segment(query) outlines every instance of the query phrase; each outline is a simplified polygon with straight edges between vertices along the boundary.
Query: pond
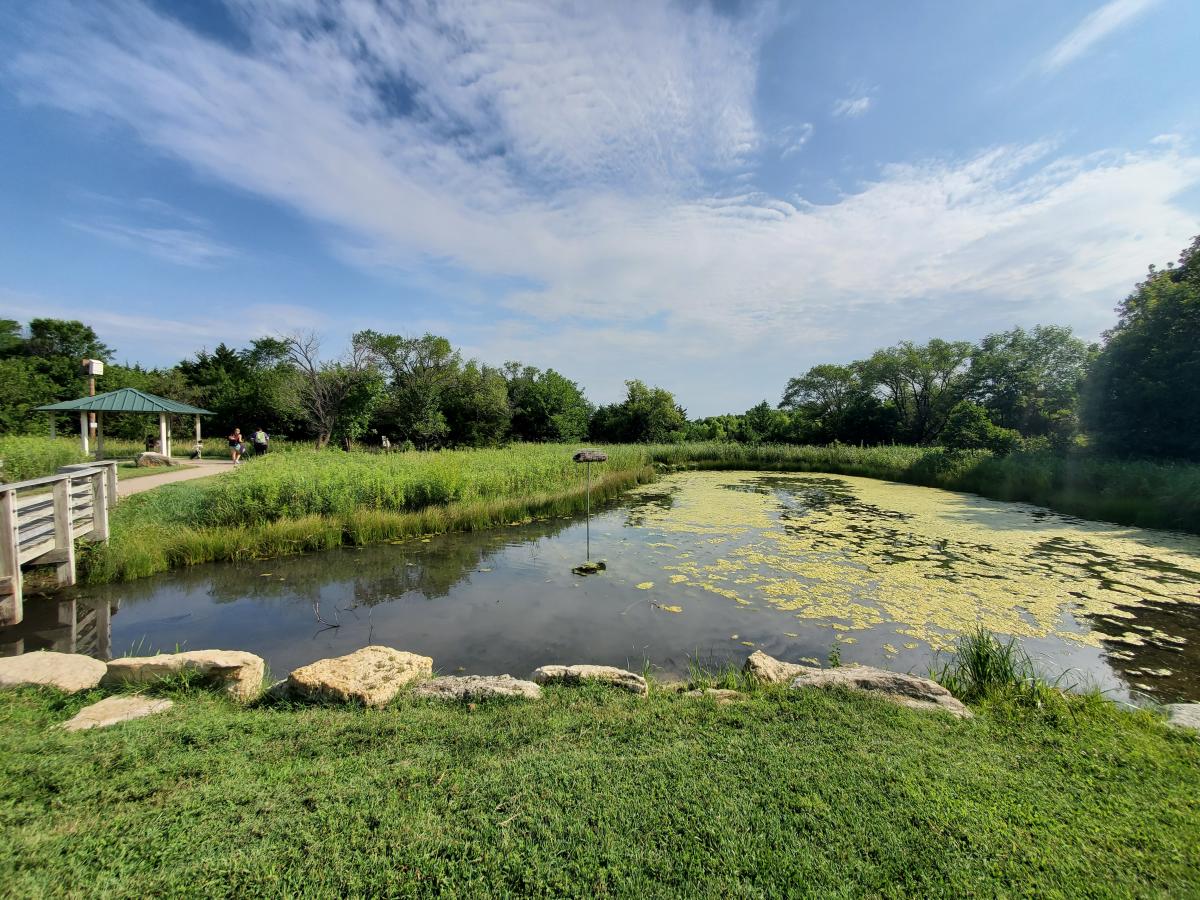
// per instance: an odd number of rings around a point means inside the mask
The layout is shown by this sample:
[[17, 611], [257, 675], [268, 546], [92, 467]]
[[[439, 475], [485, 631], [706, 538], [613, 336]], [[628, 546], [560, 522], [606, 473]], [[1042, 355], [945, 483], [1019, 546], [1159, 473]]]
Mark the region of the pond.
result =
[[741, 661], [753, 648], [790, 661], [826, 664], [830, 657], [925, 674], [956, 636], [979, 625], [1019, 638], [1043, 670], [1066, 685], [1094, 685], [1121, 699], [1200, 700], [1200, 537], [1081, 521], [1026, 505], [991, 501], [972, 495], [844, 476], [705, 472], [674, 474], [623, 495], [594, 514], [591, 524], [592, 555], [609, 563], [605, 573], [581, 578], [570, 570], [584, 559], [584, 521], [573, 517], [513, 524], [485, 532], [449, 535], [244, 564], [214, 564], [28, 604], [26, 624], [0, 633], [0, 654], [46, 647], [107, 656], [217, 647], [258, 652], [278, 677], [302, 664], [377, 643], [431, 655], [441, 673], [510, 673], [521, 677], [540, 664], [586, 662], [686, 674], [691, 659], [709, 665]]

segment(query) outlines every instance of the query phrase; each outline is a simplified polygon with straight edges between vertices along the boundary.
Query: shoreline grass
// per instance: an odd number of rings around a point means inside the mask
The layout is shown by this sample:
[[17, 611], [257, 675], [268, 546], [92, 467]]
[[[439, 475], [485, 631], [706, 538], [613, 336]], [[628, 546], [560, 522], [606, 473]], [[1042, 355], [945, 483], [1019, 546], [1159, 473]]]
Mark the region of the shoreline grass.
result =
[[597, 686], [548, 687], [541, 701], [434, 704], [403, 695], [381, 711], [346, 707], [244, 708], [194, 689], [180, 687], [173, 710], [110, 729], [70, 734], [53, 728], [100, 695], [28, 690], [0, 691], [0, 877], [12, 895], [587, 896], [1193, 896], [1200, 887], [1200, 741], [1168, 728], [1154, 715], [1068, 698], [1070, 715], [993, 701], [968, 721], [913, 711], [862, 694], [740, 685], [748, 695], [727, 706], [654, 689], [644, 699]]
[[[578, 513], [584, 506], [584, 471], [570, 460], [574, 445], [518, 445], [505, 449], [381, 455], [307, 451], [268, 456], [221, 476], [165, 486], [124, 501], [113, 513], [110, 544], [82, 547], [80, 557], [84, 582], [94, 584], [134, 579], [197, 563], [269, 557], [460, 530], [477, 530], [542, 515]], [[853, 475], [974, 493], [993, 499], [1033, 503], [1070, 515], [1131, 525], [1200, 532], [1200, 467], [1028, 454], [997, 458], [985, 451], [952, 453], [941, 448], [759, 445], [697, 443], [676, 445], [621, 445], [608, 447], [609, 462], [596, 471], [592, 497], [599, 504], [635, 484], [653, 480], [656, 471], [687, 469], [765, 470]]]

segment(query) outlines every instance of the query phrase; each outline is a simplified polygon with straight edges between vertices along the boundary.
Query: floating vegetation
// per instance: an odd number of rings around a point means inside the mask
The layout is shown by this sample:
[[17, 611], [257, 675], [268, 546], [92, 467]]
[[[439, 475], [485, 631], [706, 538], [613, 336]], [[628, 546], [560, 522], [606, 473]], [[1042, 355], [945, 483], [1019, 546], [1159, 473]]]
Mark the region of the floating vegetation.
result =
[[[647, 502], [636, 502], [627, 524], [645, 530], [671, 584], [701, 589], [748, 607], [763, 606], [793, 613], [799, 619], [828, 625], [842, 644], [856, 640], [846, 634], [884, 626], [907, 639], [903, 648], [913, 650], [921, 640], [935, 649], [949, 647], [957, 636], [978, 628], [1022, 638], [1056, 637], [1095, 647], [1108, 640], [1130, 644], [1177, 644], [1184, 640], [1148, 626], [1114, 626], [1142, 604], [1200, 603], [1200, 537], [1081, 521], [1024, 505], [991, 501], [972, 495], [845, 476], [764, 475], [756, 473], [692, 472], [677, 474], [632, 493], [645, 493]], [[1088, 627], [1107, 619], [1111, 635]]]

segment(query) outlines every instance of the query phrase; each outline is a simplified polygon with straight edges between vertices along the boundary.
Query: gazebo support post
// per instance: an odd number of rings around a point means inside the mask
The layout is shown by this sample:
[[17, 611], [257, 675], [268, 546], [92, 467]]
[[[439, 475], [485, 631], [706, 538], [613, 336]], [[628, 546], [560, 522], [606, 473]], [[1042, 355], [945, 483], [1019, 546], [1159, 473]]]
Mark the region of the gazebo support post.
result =
[[88, 416], [87, 412], [80, 412], [80, 431], [82, 452], [86, 457], [89, 453], [89, 429]]
[[202, 457], [201, 418], [199, 414], [195, 414], [195, 448], [197, 459], [203, 458]]
[[96, 451], [97, 459], [102, 459], [104, 454], [104, 436], [102, 412], [96, 412]]
[[159, 452], [169, 457], [168, 431], [167, 424], [167, 417], [166, 413], [159, 412]]

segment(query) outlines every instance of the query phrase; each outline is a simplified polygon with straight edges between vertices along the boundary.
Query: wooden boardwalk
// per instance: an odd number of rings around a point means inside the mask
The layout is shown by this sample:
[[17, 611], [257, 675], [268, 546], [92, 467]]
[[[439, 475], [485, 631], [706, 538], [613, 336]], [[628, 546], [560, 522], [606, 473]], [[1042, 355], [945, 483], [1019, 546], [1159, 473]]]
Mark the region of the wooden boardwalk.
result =
[[106, 541], [108, 537], [108, 508], [117, 502], [117, 464], [114, 460], [62, 468], [58, 474], [21, 482], [0, 485], [0, 626], [19, 624], [24, 618], [23, 567], [27, 565], [55, 565], [59, 585], [72, 585], [76, 583], [75, 539]]

